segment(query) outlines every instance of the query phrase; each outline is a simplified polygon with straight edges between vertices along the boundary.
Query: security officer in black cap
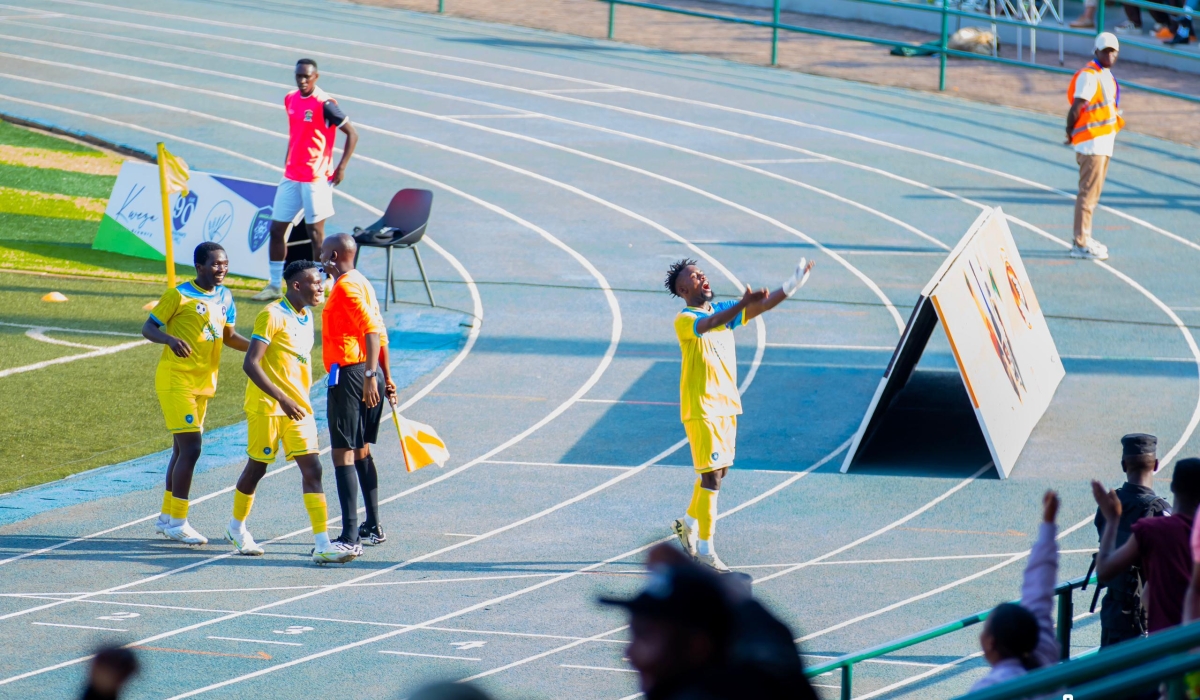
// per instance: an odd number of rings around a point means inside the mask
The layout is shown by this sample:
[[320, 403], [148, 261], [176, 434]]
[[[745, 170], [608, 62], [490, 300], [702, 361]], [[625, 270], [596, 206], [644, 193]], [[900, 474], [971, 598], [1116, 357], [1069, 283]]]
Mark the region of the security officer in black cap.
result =
[[[1123, 545], [1131, 535], [1133, 523], [1144, 517], [1156, 517], [1170, 514], [1170, 504], [1152, 489], [1154, 473], [1158, 470], [1157, 437], [1148, 434], [1136, 433], [1123, 436], [1121, 440], [1123, 451], [1121, 465], [1126, 477], [1125, 483], [1116, 491], [1122, 506], [1115, 547]], [[1113, 644], [1147, 634], [1146, 614], [1142, 599], [1142, 573], [1136, 565], [1107, 583], [1101, 610], [1101, 647]], [[1106, 520], [1098, 509], [1095, 522], [1098, 532], [1103, 535]]]

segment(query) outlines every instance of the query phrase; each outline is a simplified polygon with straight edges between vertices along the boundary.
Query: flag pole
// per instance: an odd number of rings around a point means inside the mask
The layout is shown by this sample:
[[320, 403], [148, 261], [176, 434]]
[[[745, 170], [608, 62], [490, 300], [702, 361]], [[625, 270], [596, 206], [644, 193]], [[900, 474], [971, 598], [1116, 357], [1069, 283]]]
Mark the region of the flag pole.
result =
[[410, 467], [406, 448], [404, 442], [404, 437], [401, 428], [398, 414], [396, 410], [397, 406], [395, 400], [389, 400], [393, 409], [392, 414], [400, 445], [402, 456], [405, 466], [406, 472], [410, 472], [414, 471]]
[[165, 145], [160, 141], [157, 145], [157, 160], [162, 204], [167, 283], [169, 289], [176, 287], [173, 242], [172, 222], [169, 203], [169, 195], [165, 167]]

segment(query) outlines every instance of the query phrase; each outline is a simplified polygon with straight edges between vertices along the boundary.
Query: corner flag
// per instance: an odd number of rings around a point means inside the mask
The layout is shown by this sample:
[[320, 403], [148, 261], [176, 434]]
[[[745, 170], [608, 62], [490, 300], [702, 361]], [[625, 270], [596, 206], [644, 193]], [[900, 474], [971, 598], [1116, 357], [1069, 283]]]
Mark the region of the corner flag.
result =
[[167, 279], [169, 288], [173, 288], [175, 284], [172, 220], [169, 203], [169, 195], [178, 192], [185, 195], [189, 192], [187, 185], [190, 175], [186, 162], [167, 151], [164, 144], [160, 142], [157, 146], [157, 156], [162, 204]]
[[393, 405], [392, 414], [401, 446], [406, 471], [412, 472], [432, 464], [442, 468], [450, 456], [445, 445], [432, 427], [415, 421], [411, 421], [400, 416]]

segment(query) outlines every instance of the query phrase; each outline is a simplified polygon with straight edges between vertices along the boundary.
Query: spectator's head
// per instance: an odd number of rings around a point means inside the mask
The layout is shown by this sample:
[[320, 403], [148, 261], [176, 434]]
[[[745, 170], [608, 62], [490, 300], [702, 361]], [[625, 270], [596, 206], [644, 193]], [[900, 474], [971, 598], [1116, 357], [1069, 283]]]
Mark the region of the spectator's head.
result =
[[1157, 438], [1152, 435], [1139, 433], [1125, 435], [1121, 438], [1122, 450], [1122, 469], [1126, 474], [1129, 481], [1136, 483], [1142, 483], [1150, 478], [1158, 468], [1157, 449]]
[[734, 614], [729, 598], [716, 574], [690, 561], [663, 562], [651, 569], [650, 581], [644, 590], [633, 599], [600, 599], [604, 603], [625, 607], [630, 613], [631, 640], [627, 650], [628, 658], [639, 674], [642, 690], [648, 692], [657, 687], [668, 686], [703, 669], [710, 669], [727, 660], [734, 627]]
[[1097, 61], [1102, 66], [1106, 68], [1111, 68], [1116, 63], [1119, 51], [1119, 41], [1115, 34], [1108, 32], [1104, 32], [1097, 35], [1094, 42], [1094, 52]]
[[1038, 623], [1034, 615], [1022, 606], [1012, 603], [1003, 603], [995, 608], [989, 615], [980, 636], [980, 643], [985, 657], [991, 666], [1003, 660], [1010, 659], [1018, 659], [1026, 669], [1031, 669], [1037, 664], [1032, 655], [1038, 644], [1039, 632]]
[[109, 700], [117, 700], [121, 690], [131, 677], [139, 671], [139, 664], [132, 650], [122, 647], [103, 647], [97, 651], [93, 659], [89, 676], [87, 697]]
[[452, 682], [441, 682], [424, 687], [411, 696], [409, 700], [490, 700], [489, 696], [472, 685]]
[[229, 261], [225, 250], [219, 243], [208, 241], [195, 246], [193, 257], [197, 282], [204, 288], [210, 290], [216, 285], [221, 284], [228, 272]]
[[1200, 458], [1185, 458], [1176, 462], [1171, 484], [1171, 490], [1175, 496], [1174, 503], [1174, 512], [1185, 513], [1194, 513], [1200, 504]]

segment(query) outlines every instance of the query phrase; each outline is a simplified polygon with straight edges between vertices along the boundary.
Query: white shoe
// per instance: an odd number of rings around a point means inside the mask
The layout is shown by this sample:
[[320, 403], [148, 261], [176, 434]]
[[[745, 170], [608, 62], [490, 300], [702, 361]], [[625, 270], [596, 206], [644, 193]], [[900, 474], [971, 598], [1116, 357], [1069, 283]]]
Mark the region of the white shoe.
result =
[[165, 514], [160, 514], [154, 525], [154, 529], [157, 534], [161, 534], [165, 536], [167, 530], [170, 526], [170, 516]]
[[1127, 20], [1123, 23], [1118, 25], [1114, 28], [1115, 33], [1122, 35], [1139, 35], [1144, 34], [1143, 28], [1133, 23], [1132, 21]]
[[226, 539], [232, 544], [239, 554], [250, 556], [260, 556], [264, 554], [262, 547], [257, 544], [248, 530], [244, 527], [236, 531], [227, 526], [226, 531]]
[[314, 548], [311, 553], [313, 561], [318, 564], [335, 563], [346, 563], [355, 559], [357, 555], [353, 547], [337, 541], [332, 541], [328, 548], [319, 550]]
[[672, 530], [676, 536], [681, 546], [688, 555], [694, 559], [697, 555], [696, 544], [696, 536], [684, 519], [676, 519], [672, 524]]
[[1093, 240], [1085, 247], [1080, 247], [1074, 244], [1070, 251], [1070, 257], [1075, 258], [1085, 259], [1104, 260], [1108, 259], [1108, 250], [1106, 246], [1098, 242]]
[[186, 520], [183, 524], [175, 527], [168, 527], [163, 534], [171, 539], [185, 544], [194, 545], [205, 545], [209, 542], [207, 538], [192, 527]]
[[261, 291], [251, 297], [252, 300], [259, 301], [272, 301], [280, 299], [283, 297], [282, 290], [278, 287], [268, 285]]
[[715, 553], [709, 554], [696, 554], [696, 561], [709, 567], [719, 573], [728, 573], [731, 571]]

